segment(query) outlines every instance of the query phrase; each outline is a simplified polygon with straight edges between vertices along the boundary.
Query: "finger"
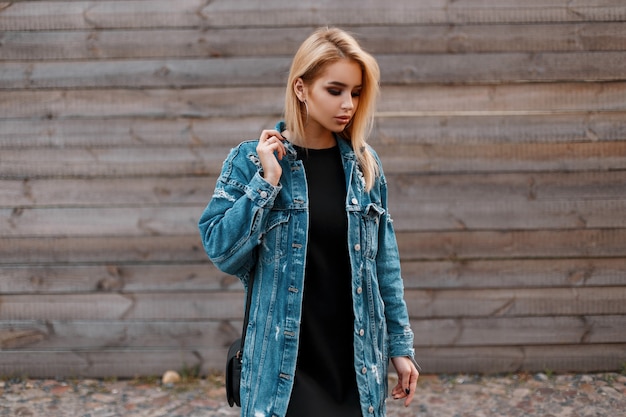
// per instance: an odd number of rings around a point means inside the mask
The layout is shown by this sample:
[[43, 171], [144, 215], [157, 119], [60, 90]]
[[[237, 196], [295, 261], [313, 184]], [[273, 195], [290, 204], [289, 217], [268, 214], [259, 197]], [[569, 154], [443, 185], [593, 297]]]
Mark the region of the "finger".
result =
[[410, 378], [410, 382], [409, 387], [407, 394], [407, 398], [405, 400], [405, 407], [408, 407], [413, 400], [415, 393], [416, 393], [417, 383], [419, 377], [419, 373], [415, 368], [411, 374], [409, 380]]
[[407, 395], [406, 391], [403, 387], [401, 381], [399, 381], [397, 385], [393, 388], [392, 393], [393, 398], [396, 399], [401, 399], [406, 397]]
[[282, 135], [276, 130], [263, 130], [261, 134], [260, 139], [263, 141], [268, 139], [272, 137], [276, 137], [282, 139]]
[[273, 136], [266, 141], [267, 145], [275, 154], [278, 160], [282, 160], [282, 159], [286, 154], [286, 149], [283, 143], [282, 144], [282, 140], [274, 136]]
[[407, 393], [404, 403], [405, 407], [408, 407], [412, 401], [416, 391], [416, 388], [414, 384], [411, 384], [409, 388], [407, 388], [405, 392]]
[[277, 152], [277, 156], [280, 161], [286, 154], [286, 149], [282, 139], [280, 138], [276, 138], [276, 144], [278, 149]]
[[261, 144], [267, 146], [271, 146], [276, 150], [281, 149], [279, 150], [284, 151], [284, 145], [281, 138], [273, 135], [264, 140], [262, 139], [260, 140]]

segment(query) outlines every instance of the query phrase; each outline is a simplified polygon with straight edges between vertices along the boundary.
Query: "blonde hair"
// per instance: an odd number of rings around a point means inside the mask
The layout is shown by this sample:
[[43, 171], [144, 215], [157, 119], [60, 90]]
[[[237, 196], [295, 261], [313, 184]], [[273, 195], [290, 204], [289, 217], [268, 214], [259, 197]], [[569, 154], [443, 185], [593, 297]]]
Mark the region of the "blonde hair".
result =
[[370, 190], [379, 172], [379, 168], [376, 160], [366, 145], [366, 140], [372, 128], [376, 101], [379, 90], [380, 69], [373, 56], [363, 50], [355, 39], [346, 32], [336, 28], [320, 28], [306, 39], [295, 54], [291, 67], [288, 79], [285, 101], [285, 120], [286, 126], [290, 133], [303, 140], [306, 122], [306, 113], [305, 104], [299, 100], [294, 90], [294, 84], [300, 77], [307, 85], [313, 83], [323, 72], [327, 65], [334, 63], [342, 59], [349, 59], [359, 64], [362, 70], [362, 88], [357, 108], [350, 124], [338, 135], [351, 142], [358, 162], [364, 177], [366, 190]]

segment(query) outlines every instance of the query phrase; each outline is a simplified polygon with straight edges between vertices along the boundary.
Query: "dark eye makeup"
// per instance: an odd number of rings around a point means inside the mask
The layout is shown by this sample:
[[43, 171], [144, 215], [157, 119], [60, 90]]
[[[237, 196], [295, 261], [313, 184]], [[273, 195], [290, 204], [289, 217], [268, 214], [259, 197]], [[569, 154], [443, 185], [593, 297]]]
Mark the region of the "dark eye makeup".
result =
[[[326, 91], [328, 91], [330, 95], [337, 96], [341, 95], [342, 91], [342, 90], [337, 89], [333, 88], [330, 88]], [[353, 91], [351, 94], [352, 97], [358, 97], [361, 95], [361, 91], [359, 90], [357, 91]]]

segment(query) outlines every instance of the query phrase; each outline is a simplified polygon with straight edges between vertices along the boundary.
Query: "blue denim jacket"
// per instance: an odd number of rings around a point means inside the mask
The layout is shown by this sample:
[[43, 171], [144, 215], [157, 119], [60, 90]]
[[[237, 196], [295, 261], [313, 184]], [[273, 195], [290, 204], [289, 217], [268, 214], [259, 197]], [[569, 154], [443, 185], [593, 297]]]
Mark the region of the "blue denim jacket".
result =
[[[287, 155], [280, 161], [283, 172], [278, 186], [271, 185], [262, 178], [262, 170], [256, 150], [258, 141], [247, 141], [232, 149], [224, 163], [211, 200], [200, 218], [199, 226], [204, 247], [211, 261], [222, 271], [239, 277], [247, 289], [248, 280], [253, 276], [254, 282], [242, 369], [241, 393], [242, 401], [241, 416], [285, 416], [295, 375], [306, 261], [308, 228], [307, 184], [303, 167], [292, 144], [286, 143]], [[404, 356], [414, 357], [413, 338], [403, 292], [398, 249], [391, 219], [387, 209], [387, 185], [382, 170], [373, 188], [367, 193], [364, 188], [365, 184], [350, 143], [337, 137], [344, 168], [347, 191], [345, 205], [348, 218], [348, 240], [350, 261], [352, 269], [352, 292], [354, 314], [354, 358], [345, 358], [354, 362], [363, 416], [384, 416], [387, 393], [387, 369], [389, 357]]]

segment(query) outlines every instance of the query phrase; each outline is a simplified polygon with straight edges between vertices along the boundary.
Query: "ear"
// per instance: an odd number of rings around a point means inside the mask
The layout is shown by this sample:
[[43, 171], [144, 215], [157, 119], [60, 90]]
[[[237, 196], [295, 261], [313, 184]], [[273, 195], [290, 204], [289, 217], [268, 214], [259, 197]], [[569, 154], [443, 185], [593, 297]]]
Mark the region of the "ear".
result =
[[296, 95], [301, 102], [304, 102], [306, 99], [306, 88], [304, 82], [302, 78], [298, 78], [294, 83], [294, 91]]

